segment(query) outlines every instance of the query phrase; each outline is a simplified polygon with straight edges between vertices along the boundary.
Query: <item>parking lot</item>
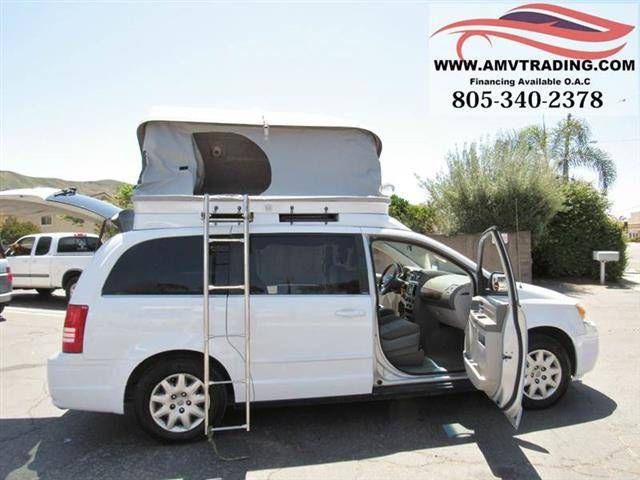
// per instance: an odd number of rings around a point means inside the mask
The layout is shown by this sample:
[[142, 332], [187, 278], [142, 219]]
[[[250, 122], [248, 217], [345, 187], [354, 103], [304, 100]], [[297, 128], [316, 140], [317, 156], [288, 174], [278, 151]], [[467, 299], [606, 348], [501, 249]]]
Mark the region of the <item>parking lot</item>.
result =
[[119, 478], [259, 479], [336, 478], [386, 479], [391, 478], [509, 478], [640, 478], [640, 244], [631, 244], [631, 262], [623, 283], [604, 286], [582, 283], [541, 283], [581, 299], [600, 330], [601, 352], [596, 369], [571, 387], [565, 398], [551, 410], [526, 412], [520, 429], [516, 433], [489, 400], [477, 393], [461, 395], [348, 404], [254, 409], [252, 432], [220, 434], [216, 438], [219, 452], [226, 456], [249, 455], [245, 461], [222, 461], [217, 455], [206, 441], [180, 446], [160, 444], [141, 433], [131, 419], [122, 416], [59, 410], [52, 405], [46, 386], [46, 358], [59, 349], [65, 302], [60, 293], [44, 300], [32, 291], [17, 292], [0, 325], [0, 392], [0, 478], [18, 479]]

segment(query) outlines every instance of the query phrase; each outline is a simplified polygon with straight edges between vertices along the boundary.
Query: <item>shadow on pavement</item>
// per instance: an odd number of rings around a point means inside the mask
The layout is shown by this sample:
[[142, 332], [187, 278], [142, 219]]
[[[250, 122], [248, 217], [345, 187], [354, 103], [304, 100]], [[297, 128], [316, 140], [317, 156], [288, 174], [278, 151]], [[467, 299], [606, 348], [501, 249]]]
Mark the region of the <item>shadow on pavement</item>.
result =
[[57, 291], [50, 295], [44, 296], [39, 294], [34, 290], [15, 290], [14, 289], [10, 306], [12, 307], [33, 308], [45, 310], [66, 310], [67, 304], [66, 298], [63, 293], [61, 296]]
[[[540, 477], [524, 453], [523, 448], [549, 454], [544, 447], [519, 439], [515, 435], [595, 421], [610, 416], [618, 406], [612, 399], [581, 383], [575, 383], [561, 402], [546, 411], [526, 411], [520, 430], [516, 432], [491, 402], [479, 393], [388, 401], [297, 407], [255, 408], [252, 433], [240, 432], [221, 434], [216, 437], [219, 452], [225, 456], [251, 455], [246, 461], [224, 462], [216, 457], [210, 445], [204, 441], [186, 445], [163, 445], [141, 434], [132, 419], [122, 416], [69, 411], [58, 418], [0, 420], [0, 478], [19, 478], [35, 472], [40, 479], [97, 478], [243, 478], [251, 471], [374, 458], [401, 452], [421, 450], [428, 463], [429, 449], [469, 443], [476, 443], [493, 475], [502, 478], [536, 479]], [[469, 433], [456, 436], [456, 427]]]

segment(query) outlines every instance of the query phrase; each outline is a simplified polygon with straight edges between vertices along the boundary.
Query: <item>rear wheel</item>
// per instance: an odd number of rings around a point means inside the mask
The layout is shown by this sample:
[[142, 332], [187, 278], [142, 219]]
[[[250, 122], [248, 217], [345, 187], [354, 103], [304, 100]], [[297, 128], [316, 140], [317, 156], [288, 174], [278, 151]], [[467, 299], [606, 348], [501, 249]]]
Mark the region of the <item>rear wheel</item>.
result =
[[54, 289], [46, 288], [37, 288], [36, 290], [39, 295], [45, 297], [47, 297], [51, 295], [53, 290]]
[[[134, 399], [136, 416], [141, 426], [146, 432], [163, 441], [184, 442], [204, 438], [204, 400], [203, 367], [202, 362], [189, 358], [173, 358], [152, 367], [146, 372], [137, 384]], [[227, 396], [225, 387], [219, 386], [211, 389], [211, 398], [210, 413], [211, 425], [216, 425], [221, 421], [227, 406]], [[223, 380], [222, 376], [212, 367], [211, 377], [216, 380]]]
[[527, 356], [523, 404], [525, 408], [534, 409], [546, 408], [554, 404], [565, 394], [571, 380], [571, 365], [568, 353], [563, 345], [555, 339], [546, 335], [534, 335], [530, 336], [529, 347], [529, 352]]
[[69, 302], [71, 298], [75, 289], [80, 276], [81, 275], [78, 274], [71, 276], [66, 282], [64, 286], [66, 298]]

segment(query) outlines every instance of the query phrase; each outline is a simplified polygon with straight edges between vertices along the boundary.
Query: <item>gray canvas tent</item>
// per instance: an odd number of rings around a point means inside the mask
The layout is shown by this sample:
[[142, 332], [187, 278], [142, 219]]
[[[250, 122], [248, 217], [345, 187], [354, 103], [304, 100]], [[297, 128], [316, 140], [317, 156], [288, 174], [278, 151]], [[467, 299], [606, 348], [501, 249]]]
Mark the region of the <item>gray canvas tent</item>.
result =
[[248, 193], [253, 195], [284, 196], [378, 196], [381, 180], [379, 157], [381, 150], [381, 140], [371, 131], [326, 118], [274, 113], [164, 109], [152, 111], [152, 116], [140, 125], [137, 133], [143, 161], [142, 171], [134, 195], [183, 195]]

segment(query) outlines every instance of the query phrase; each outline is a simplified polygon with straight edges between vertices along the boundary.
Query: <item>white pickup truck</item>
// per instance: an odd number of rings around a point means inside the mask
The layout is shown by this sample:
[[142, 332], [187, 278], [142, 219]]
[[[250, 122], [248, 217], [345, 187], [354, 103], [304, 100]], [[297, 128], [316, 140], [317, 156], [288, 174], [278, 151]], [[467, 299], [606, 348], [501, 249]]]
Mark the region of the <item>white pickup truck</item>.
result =
[[101, 246], [99, 235], [81, 233], [45, 233], [24, 236], [11, 245], [5, 253], [13, 274], [13, 287], [17, 289], [35, 289], [42, 295], [49, 295], [54, 289], [62, 288], [66, 291], [67, 299], [71, 297], [81, 273], [91, 260], [95, 251]]
[[[61, 288], [65, 289], [67, 299], [71, 297], [80, 274], [93, 258], [93, 254], [101, 245], [101, 235], [81, 233], [42, 233], [24, 236], [9, 246], [5, 253], [13, 276], [13, 289], [36, 289], [41, 295], [49, 295], [54, 289]], [[127, 211], [104, 201], [76, 193], [75, 189], [71, 188], [63, 190], [41, 187], [36, 188], [0, 191], [0, 202], [5, 210], [15, 212], [18, 217], [26, 208], [30, 211], [43, 207], [61, 214], [70, 214], [96, 221], [102, 221], [101, 234], [108, 222], [117, 229], [125, 231], [131, 228], [132, 218]]]

